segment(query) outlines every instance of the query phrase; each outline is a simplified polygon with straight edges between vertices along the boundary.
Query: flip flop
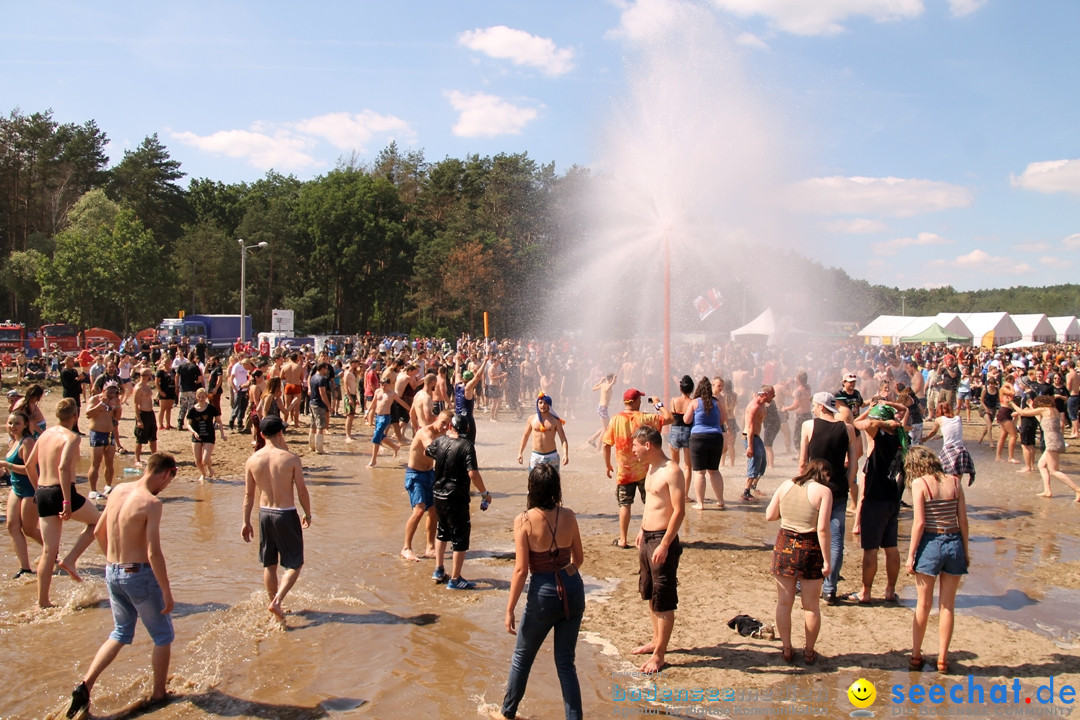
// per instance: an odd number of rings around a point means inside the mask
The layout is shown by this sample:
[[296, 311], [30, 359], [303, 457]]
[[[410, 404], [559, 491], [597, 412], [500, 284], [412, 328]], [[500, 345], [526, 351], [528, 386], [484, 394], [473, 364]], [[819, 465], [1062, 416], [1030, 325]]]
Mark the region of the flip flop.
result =
[[618, 539], [614, 539], [616, 540], [613, 540], [612, 545], [621, 549], [630, 549], [634, 546], [628, 545], [624, 545], [619, 543]]
[[843, 597], [844, 600], [862, 605], [870, 605], [872, 600], [865, 600], [861, 599], [858, 592], [854, 592], [844, 596]]

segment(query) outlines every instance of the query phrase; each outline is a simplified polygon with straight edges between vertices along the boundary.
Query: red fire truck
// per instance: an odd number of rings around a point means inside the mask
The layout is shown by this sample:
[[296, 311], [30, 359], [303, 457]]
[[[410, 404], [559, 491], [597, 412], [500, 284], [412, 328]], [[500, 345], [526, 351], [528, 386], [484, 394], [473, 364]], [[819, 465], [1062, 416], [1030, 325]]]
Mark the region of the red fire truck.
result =
[[30, 341], [30, 346], [40, 352], [58, 349], [63, 352], [76, 352], [80, 349], [79, 332], [76, 326], [68, 324], [49, 324], [40, 326], [35, 336]]
[[9, 320], [0, 324], [0, 352], [15, 353], [21, 348], [25, 350], [26, 346], [27, 335], [25, 325], [21, 323], [14, 323]]

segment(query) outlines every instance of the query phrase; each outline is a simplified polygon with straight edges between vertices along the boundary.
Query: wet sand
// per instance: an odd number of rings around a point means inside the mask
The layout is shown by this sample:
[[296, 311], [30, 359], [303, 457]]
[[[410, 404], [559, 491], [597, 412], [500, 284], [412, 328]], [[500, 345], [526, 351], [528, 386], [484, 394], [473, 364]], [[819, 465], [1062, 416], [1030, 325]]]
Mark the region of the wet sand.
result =
[[[408, 563], [398, 557], [408, 507], [401, 462], [382, 456], [378, 469], [365, 469], [371, 448], [366, 427], [355, 445], [344, 444], [341, 420], [333, 420], [328, 455], [312, 456], [303, 435], [289, 434], [290, 446], [304, 457], [313, 506], [305, 569], [286, 603], [289, 630], [282, 631], [267, 613], [256, 546], [240, 540], [241, 467], [251, 449], [247, 439], [232, 435], [215, 450], [216, 483], [197, 484], [186, 433], [162, 430], [162, 449], [175, 452], [183, 464], [178, 479], [166, 490], [163, 540], [177, 607], [170, 688], [179, 698], [150, 717], [294, 718], [431, 716], [476, 718], [501, 700], [514, 641], [502, 627], [512, 559], [511, 520], [524, 506], [526, 472], [515, 463], [523, 422], [480, 419], [478, 457], [495, 502], [485, 514], [473, 503], [473, 546], [463, 574], [480, 585], [476, 592], [452, 593], [430, 581], [433, 562]], [[764, 502], [738, 502], [741, 468], [724, 468], [729, 510], [687, 510], [680, 576], [680, 607], [665, 670], [656, 682], [666, 688], [714, 687], [779, 693], [788, 686], [817, 693], [816, 707], [849, 713], [845, 688], [860, 675], [881, 686], [939, 679], [931, 664], [918, 676], [906, 671], [915, 583], [901, 573], [899, 605], [824, 607], [817, 666], [783, 664], [778, 641], [742, 638], [725, 624], [741, 612], [771, 623], [775, 607], [774, 581], [767, 571], [776, 525], [763, 522]], [[972, 444], [979, 480], [968, 492], [973, 555], [972, 573], [961, 584], [951, 657], [961, 680], [969, 672], [984, 683], [1018, 676], [1026, 689], [1052, 676], [1076, 686], [1080, 677], [1080, 606], [1075, 591], [1080, 582], [1079, 508], [1067, 492], [1050, 501], [1034, 497], [1042, 486], [1037, 476], [1021, 475]], [[617, 527], [612, 482], [605, 477], [601, 457], [581, 444], [598, 422], [593, 414], [567, 424], [572, 458], [564, 473], [564, 501], [579, 513], [587, 555], [583, 569], [589, 598], [577, 662], [588, 716], [614, 716], [646, 706], [612, 699], [631, 680], [623, 674], [641, 662], [628, 651], [649, 637], [648, 607], [637, 597], [637, 553], [612, 547]], [[7, 579], [17, 568], [9, 548], [0, 584], [0, 660], [13, 678], [31, 679], [0, 700], [0, 717], [61, 717], [71, 689], [112, 627], [100, 553], [94, 546], [79, 563], [87, 582], [80, 586], [60, 576], [53, 583], [54, 610], [34, 610], [34, 583]], [[149, 639], [139, 629], [134, 646], [124, 650], [95, 687], [94, 716], [126, 717], [149, 688]], [[527, 717], [562, 717], [562, 705], [548, 641], [538, 657], [521, 711]], [[849, 532], [841, 592], [856, 590], [861, 556]], [[769, 493], [795, 468], [778, 440], [777, 465], [760, 484]], [[923, 648], [932, 664], [937, 642], [935, 613]], [[698, 705], [715, 717], [735, 714], [729, 702]], [[1080, 446], [1065, 455], [1065, 471], [1080, 475]], [[911, 511], [901, 516], [901, 554], [906, 553]], [[797, 604], [794, 643], [802, 647]], [[132, 450], [130, 420], [120, 428]], [[684, 704], [668, 714], [694, 716]], [[47, 396], [47, 416], [58, 395]]]

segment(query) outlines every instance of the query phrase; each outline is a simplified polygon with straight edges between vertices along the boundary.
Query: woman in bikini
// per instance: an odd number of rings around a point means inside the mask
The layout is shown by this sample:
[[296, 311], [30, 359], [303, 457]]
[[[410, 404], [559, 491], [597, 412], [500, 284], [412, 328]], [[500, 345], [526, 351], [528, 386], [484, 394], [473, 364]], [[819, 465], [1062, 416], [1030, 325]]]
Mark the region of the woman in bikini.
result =
[[29, 419], [24, 411], [12, 411], [7, 420], [9, 444], [7, 452], [0, 464], [9, 474], [11, 489], [8, 496], [6, 512], [7, 516], [7, 527], [20, 567], [13, 579], [35, 574], [29, 562], [27, 538], [41, 545], [42, 539], [38, 525], [37, 507], [34, 500], [34, 488], [26, 474], [25, 465], [36, 440], [29, 430]]

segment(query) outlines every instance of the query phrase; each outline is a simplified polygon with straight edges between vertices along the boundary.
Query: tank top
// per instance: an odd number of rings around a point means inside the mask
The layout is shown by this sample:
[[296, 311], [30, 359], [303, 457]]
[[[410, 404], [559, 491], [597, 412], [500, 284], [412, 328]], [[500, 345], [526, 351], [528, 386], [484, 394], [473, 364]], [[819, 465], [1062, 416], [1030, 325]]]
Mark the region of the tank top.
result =
[[808, 459], [825, 459], [831, 466], [829, 484], [834, 501], [848, 499], [849, 488], [845, 466], [848, 450], [848, 437], [845, 423], [815, 418], [813, 422], [813, 433], [808, 445]]
[[[4, 458], [6, 462], [13, 464], [22, 464], [19, 454], [21, 450], [25, 437], [23, 437], [11, 452]], [[13, 480], [18, 480], [29, 484], [29, 479], [27, 475], [18, 473], [11, 471], [10, 474]]]
[[999, 392], [990, 393], [989, 391], [984, 390], [982, 394], [982, 401], [985, 406], [992, 411], [996, 411], [999, 406]]
[[944, 446], [953, 445], [963, 445], [963, 433], [961, 419], [957, 416], [950, 418], [943, 418], [941, 421], [941, 432]]
[[571, 546], [561, 548], [556, 545], [556, 535], [561, 508], [556, 508], [556, 514], [554, 526], [548, 521], [546, 515], [542, 515], [551, 535], [551, 541], [549, 549], [545, 551], [533, 551], [530, 547], [529, 556], [530, 573], [540, 573], [555, 572], [563, 568], [570, 562], [571, 552]]
[[694, 420], [691, 430], [691, 435], [697, 435], [708, 434], [715, 435], [722, 434], [723, 430], [720, 424], [720, 416], [719, 405], [714, 397], [712, 404], [712, 409], [710, 413], [704, 412], [704, 402], [697, 402], [694, 412]]
[[673, 414], [673, 418], [672, 427], [687, 427], [683, 417], [683, 413], [674, 412], [674, 407], [672, 408]]
[[802, 534], [815, 532], [817, 526], [818, 510], [813, 507], [808, 498], [807, 486], [808, 482], [801, 485], [793, 485], [780, 501], [781, 528], [793, 532]]
[[866, 462], [864, 499], [883, 501], [898, 503], [900, 500], [898, 484], [888, 475], [892, 462], [900, 448], [900, 438], [895, 434], [880, 429], [874, 438], [874, 448]]
[[455, 412], [460, 415], [467, 416], [472, 416], [474, 400], [467, 399], [465, 395], [465, 384], [459, 384], [454, 387]]
[[[925, 518], [924, 532], [936, 534], [951, 533], [958, 533], [960, 530], [958, 522], [958, 497], [954, 496], [947, 499], [934, 499], [932, 485], [928, 481], [927, 486], [930, 497], [924, 502]], [[957, 479], [953, 478], [954, 484]]]

